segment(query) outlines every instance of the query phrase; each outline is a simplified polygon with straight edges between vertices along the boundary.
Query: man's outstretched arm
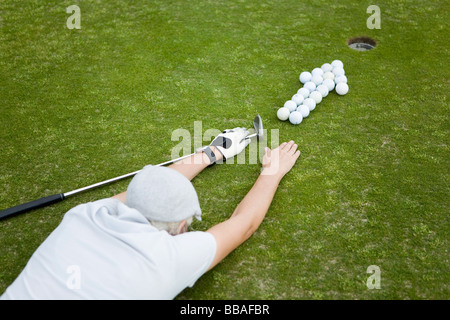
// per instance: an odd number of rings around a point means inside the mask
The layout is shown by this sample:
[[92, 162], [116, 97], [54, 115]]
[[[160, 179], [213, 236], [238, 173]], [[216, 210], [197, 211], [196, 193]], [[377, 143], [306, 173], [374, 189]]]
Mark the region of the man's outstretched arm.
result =
[[221, 261], [230, 253], [249, 238], [256, 231], [266, 215], [279, 184], [284, 175], [293, 167], [300, 154], [295, 143], [291, 141], [288, 143], [283, 143], [277, 148], [273, 150], [266, 148], [266, 153], [263, 160], [263, 170], [254, 185], [235, 210], [231, 217], [227, 220], [211, 228], [207, 231], [215, 237], [217, 245], [216, 255], [209, 269], [211, 269]]

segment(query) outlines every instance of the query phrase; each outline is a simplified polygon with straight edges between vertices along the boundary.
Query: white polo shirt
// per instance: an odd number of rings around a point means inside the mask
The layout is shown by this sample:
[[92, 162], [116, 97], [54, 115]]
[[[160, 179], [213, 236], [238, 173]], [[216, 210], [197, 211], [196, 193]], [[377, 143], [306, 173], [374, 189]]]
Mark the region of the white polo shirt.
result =
[[77, 206], [68, 212], [61, 223], [34, 253], [25, 268], [11, 286], [10, 285], [0, 299], [174, 299], [184, 288], [192, 286], [208, 269], [212, 262], [216, 252], [216, 242], [212, 234], [205, 232], [189, 232], [173, 237], [166, 232], [157, 230], [136, 210], [128, 207], [117, 199], [105, 199]]

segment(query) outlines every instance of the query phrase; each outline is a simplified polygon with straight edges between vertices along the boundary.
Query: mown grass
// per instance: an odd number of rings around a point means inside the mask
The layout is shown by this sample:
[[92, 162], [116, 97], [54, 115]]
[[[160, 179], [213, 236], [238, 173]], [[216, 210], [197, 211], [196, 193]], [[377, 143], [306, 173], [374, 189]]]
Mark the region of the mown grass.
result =
[[[194, 121], [202, 121], [203, 130], [250, 126], [256, 113], [262, 116], [266, 129], [279, 129], [280, 142], [295, 139], [303, 153], [295, 168], [283, 180], [265, 221], [255, 235], [222, 263], [181, 294], [178, 299], [448, 299], [449, 167], [449, 65], [447, 40], [448, 4], [444, 1], [377, 1], [381, 11], [381, 30], [366, 29], [368, 1], [174, 1], [5, 1], [0, 4], [0, 146], [0, 206], [4, 208], [54, 193], [64, 192], [168, 160], [177, 141], [170, 141], [173, 130], [183, 127], [193, 133]], [[125, 190], [128, 180], [72, 198], [53, 206], [0, 222], [0, 293], [15, 279], [39, 244], [53, 231], [67, 210], [77, 204], [110, 196]], [[204, 213], [204, 220], [193, 227], [201, 231], [227, 218], [251, 187], [259, 172], [259, 165], [226, 165], [211, 167], [194, 180]], [[350, 85], [350, 94], [340, 97], [333, 92], [297, 127], [277, 120], [275, 111], [299, 89], [298, 74], [336, 59], [343, 60]], [[373, 37], [379, 44], [372, 52], [357, 52], [346, 47], [347, 38], [363, 35]], [[66, 7], [73, 4], [81, 6], [81, 30], [68, 30]], [[366, 285], [368, 265], [378, 265], [381, 270], [381, 290], [369, 290]]]

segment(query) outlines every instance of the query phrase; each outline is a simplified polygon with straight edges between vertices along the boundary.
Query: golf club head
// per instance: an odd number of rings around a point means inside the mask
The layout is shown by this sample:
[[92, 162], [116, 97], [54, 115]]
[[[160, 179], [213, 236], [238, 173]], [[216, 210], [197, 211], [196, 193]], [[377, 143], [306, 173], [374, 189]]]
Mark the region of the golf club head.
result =
[[258, 114], [254, 119], [253, 123], [254, 125], [254, 131], [256, 131], [252, 134], [247, 136], [246, 139], [250, 139], [254, 137], [257, 137], [258, 140], [260, 140], [264, 139], [264, 133], [262, 121], [261, 117]]
[[258, 140], [262, 140], [264, 138], [264, 134], [263, 127], [262, 118], [258, 114], [254, 119], [253, 123], [254, 125], [255, 132], [257, 135]]

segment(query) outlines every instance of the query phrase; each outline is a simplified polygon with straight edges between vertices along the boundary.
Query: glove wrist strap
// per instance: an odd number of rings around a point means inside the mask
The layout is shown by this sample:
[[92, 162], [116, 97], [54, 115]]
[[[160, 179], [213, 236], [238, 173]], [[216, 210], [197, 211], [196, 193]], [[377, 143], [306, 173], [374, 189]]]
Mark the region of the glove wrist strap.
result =
[[210, 164], [207, 166], [211, 166], [215, 164], [217, 159], [214, 153], [208, 145], [207, 147], [203, 148], [202, 152], [203, 152], [207, 155], [210, 160]]

